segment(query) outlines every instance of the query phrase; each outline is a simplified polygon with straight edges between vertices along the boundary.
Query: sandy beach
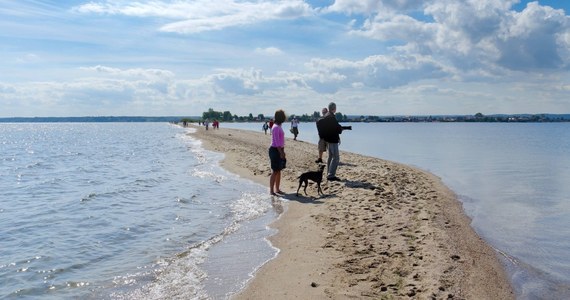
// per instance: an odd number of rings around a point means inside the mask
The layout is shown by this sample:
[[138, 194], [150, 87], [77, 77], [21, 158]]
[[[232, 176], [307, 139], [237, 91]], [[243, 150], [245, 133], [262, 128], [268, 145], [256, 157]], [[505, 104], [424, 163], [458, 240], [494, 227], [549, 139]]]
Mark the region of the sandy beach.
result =
[[[318, 196], [316, 185], [311, 183], [305, 196], [302, 187], [297, 197], [298, 177], [303, 172], [317, 169], [317, 145], [287, 138], [285, 149], [287, 156], [287, 167], [283, 172], [281, 189], [287, 193], [281, 197], [273, 197], [273, 205], [285, 208], [280, 218], [272, 224], [279, 232], [269, 239], [280, 251], [276, 258], [268, 262], [258, 271], [245, 289], [232, 299], [501, 299], [515, 299], [514, 294], [496, 252], [475, 233], [456, 196], [434, 175], [405, 165], [342, 151], [341, 144], [341, 163], [337, 172], [342, 182], [323, 182], [324, 196]], [[232, 129], [206, 130], [202, 127], [194, 127], [198, 130], [191, 135], [203, 141], [204, 148], [226, 154], [221, 166], [232, 172], [268, 187], [270, 171], [267, 151], [271, 137], [260, 132]]]

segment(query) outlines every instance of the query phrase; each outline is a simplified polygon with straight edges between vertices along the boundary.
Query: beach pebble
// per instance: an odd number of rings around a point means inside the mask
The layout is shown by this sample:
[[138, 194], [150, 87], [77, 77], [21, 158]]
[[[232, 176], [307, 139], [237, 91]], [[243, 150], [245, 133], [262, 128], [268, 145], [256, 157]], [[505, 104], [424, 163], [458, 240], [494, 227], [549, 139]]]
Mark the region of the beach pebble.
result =
[[314, 282], [312, 282], [311, 285], [311, 287], [315, 287], [313, 288], [318, 287], [318, 284]]

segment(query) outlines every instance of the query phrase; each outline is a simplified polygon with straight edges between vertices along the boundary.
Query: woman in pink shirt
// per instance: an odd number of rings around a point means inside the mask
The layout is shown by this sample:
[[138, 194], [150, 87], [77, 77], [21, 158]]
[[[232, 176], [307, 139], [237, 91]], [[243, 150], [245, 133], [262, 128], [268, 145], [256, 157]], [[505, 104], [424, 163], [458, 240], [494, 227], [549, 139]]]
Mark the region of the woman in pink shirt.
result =
[[272, 129], [272, 141], [271, 145], [269, 149], [269, 157], [270, 159], [272, 172], [270, 176], [270, 195], [277, 195], [277, 193], [284, 194], [280, 189], [281, 170], [285, 168], [286, 162], [286, 158], [284, 149], [285, 143], [285, 135], [282, 126], [286, 119], [285, 112], [280, 109], [275, 112], [274, 123]]

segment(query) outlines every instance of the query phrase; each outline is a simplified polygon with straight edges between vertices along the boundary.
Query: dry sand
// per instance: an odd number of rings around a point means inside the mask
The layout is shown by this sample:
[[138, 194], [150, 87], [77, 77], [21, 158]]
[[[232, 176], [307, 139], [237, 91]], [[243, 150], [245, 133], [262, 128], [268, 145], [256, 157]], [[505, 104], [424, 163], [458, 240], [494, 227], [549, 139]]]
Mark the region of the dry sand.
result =
[[[317, 196], [316, 184], [309, 184], [306, 197], [301, 191], [297, 197], [298, 177], [303, 172], [316, 169], [317, 145], [288, 138], [286, 142], [287, 168], [283, 170], [281, 189], [287, 193], [281, 199], [274, 197], [275, 204], [283, 203], [286, 208], [284, 213], [273, 225], [279, 232], [269, 240], [280, 250], [278, 256], [264, 265], [241, 293], [232, 298], [237, 299], [492, 299], [515, 299], [513, 292], [497, 253], [476, 234], [455, 195], [432, 174], [405, 165], [342, 151], [341, 144], [341, 162], [337, 174], [343, 181], [330, 183], [323, 179], [324, 196]], [[232, 172], [253, 180], [268, 187], [270, 171], [267, 151], [271, 137], [260, 132], [232, 129], [206, 130], [202, 127], [196, 127], [198, 132], [191, 134], [201, 140], [206, 149], [226, 154], [221, 166]]]

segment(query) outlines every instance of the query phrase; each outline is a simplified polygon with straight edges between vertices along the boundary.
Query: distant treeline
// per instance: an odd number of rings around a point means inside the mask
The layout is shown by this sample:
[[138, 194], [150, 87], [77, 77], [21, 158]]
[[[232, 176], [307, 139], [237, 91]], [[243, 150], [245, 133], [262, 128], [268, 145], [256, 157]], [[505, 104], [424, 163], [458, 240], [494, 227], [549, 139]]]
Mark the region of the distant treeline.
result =
[[[254, 116], [254, 114], [250, 113], [246, 116], [240, 116], [233, 114], [229, 111], [216, 111], [211, 108], [202, 114], [202, 120], [217, 120], [227, 122], [251, 122], [264, 121], [273, 118], [273, 115], [267, 116], [261, 113]], [[286, 115], [290, 119], [297, 118], [300, 122], [304, 122], [315, 121], [321, 116], [319, 111], [315, 111], [311, 114], [295, 115], [296, 114]], [[338, 111], [335, 115], [338, 120], [343, 121], [348, 121], [348, 116], [344, 115]]]
[[[33, 122], [43, 123], [58, 122], [79, 122], [83, 123], [90, 122], [178, 122], [185, 117], [177, 116], [164, 116], [158, 117], [136, 116], [89, 116], [85, 117], [20, 117], [4, 118], [0, 118], [0, 122], [10, 123]], [[195, 117], [196, 121], [199, 117]]]
[[449, 115], [427, 116], [363, 116], [357, 117], [353, 116], [349, 117], [349, 121], [364, 122], [520, 122], [570, 122], [570, 114], [511, 114], [513, 115], [506, 114], [484, 115], [480, 113], [473, 115]]
[[[207, 119], [211, 121], [216, 120], [224, 122], [258, 122], [268, 120], [270, 117], [260, 114], [256, 116], [252, 114], [245, 116], [232, 115], [229, 111], [221, 113], [211, 109], [207, 112], [204, 112], [202, 117], [194, 116], [189, 117], [177, 116], [163, 116], [159, 117], [137, 116], [109, 116], [67, 117], [22, 117], [0, 118], [0, 122], [9, 123], [23, 123], [78, 122], [158, 122], [181, 123], [197, 123]], [[473, 115], [446, 115], [424, 116], [385, 116], [345, 115], [341, 113], [336, 113], [336, 117], [339, 121], [346, 122], [570, 122], [570, 114], [506, 114], [484, 115], [480, 113]], [[289, 119], [296, 117], [302, 122], [314, 122], [320, 117], [320, 113], [315, 111], [311, 114], [295, 115], [288, 115]]]
[[[337, 120], [345, 122], [570, 122], [570, 114], [504, 114], [484, 115], [480, 112], [473, 115], [441, 115], [419, 116], [386, 116], [356, 115], [347, 115], [337, 112], [335, 115]], [[264, 121], [273, 117], [260, 114], [255, 115], [252, 113], [246, 116], [240, 116], [233, 114], [229, 111], [216, 111], [211, 108], [206, 112], [202, 113], [202, 120], [217, 120], [227, 122], [249, 122]], [[320, 112], [315, 111], [311, 114], [295, 115], [288, 115], [288, 119], [296, 118], [303, 122], [314, 122], [320, 118]], [[192, 122], [188, 119], [187, 122]]]

